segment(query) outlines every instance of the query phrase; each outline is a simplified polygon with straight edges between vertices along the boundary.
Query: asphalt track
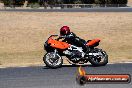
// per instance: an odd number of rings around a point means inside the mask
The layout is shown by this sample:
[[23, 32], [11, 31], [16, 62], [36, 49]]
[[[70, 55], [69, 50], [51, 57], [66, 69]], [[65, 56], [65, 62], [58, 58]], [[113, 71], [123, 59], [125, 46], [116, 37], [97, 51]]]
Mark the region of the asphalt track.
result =
[[[55, 69], [51, 69], [43, 66], [33, 67], [29, 67], [5, 68], [1, 68], [0, 71], [0, 88], [132, 88], [132, 83], [126, 84], [87, 84], [83, 86], [80, 86], [80, 85], [76, 83], [76, 77], [78, 66], [65, 66], [65, 65], [61, 68]], [[127, 63], [125, 64], [109, 64], [105, 66], [101, 67], [93, 67], [89, 65], [87, 66], [82, 67], [86, 70], [87, 74], [128, 74], [132, 75], [132, 65], [131, 63]]]
[[21, 12], [132, 12], [132, 8], [130, 7], [123, 7], [125, 8], [121, 7], [123, 8], [119, 7], [121, 8], [113, 7], [107, 7], [105, 8], [78, 8], [64, 9], [1, 9], [0, 11], [14, 11], [18, 12], [16, 11]]

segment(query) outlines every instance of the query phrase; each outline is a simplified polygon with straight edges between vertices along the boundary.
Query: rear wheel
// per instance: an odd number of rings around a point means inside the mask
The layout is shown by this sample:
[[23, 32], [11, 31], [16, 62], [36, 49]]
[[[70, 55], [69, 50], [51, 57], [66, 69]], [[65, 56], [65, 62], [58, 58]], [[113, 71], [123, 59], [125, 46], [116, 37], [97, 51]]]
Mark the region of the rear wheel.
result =
[[55, 55], [54, 52], [48, 52], [50, 53], [46, 53], [43, 58], [43, 60], [47, 67], [54, 68], [58, 68], [62, 66], [63, 62], [63, 61], [62, 57], [58, 54], [56, 53]]
[[101, 50], [102, 49], [97, 49], [97, 48], [93, 50], [93, 53], [98, 53], [100, 55], [94, 56], [90, 56], [90, 58], [89, 62], [94, 66], [103, 66], [107, 64], [108, 62], [108, 56], [106, 52]]

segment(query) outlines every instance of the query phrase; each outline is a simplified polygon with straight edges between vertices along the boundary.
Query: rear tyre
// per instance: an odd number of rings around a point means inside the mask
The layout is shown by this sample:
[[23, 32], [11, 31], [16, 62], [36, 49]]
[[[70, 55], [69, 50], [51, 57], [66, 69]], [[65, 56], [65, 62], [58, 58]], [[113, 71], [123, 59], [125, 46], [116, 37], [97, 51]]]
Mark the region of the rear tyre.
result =
[[55, 54], [54, 56], [54, 52], [48, 52], [50, 53], [46, 53], [43, 58], [43, 60], [46, 66], [54, 69], [57, 68], [61, 67], [63, 63], [63, 61], [62, 57], [58, 54]]
[[108, 62], [108, 56], [106, 52], [101, 50], [102, 49], [97, 49], [97, 47], [95, 51], [94, 49], [94, 53], [97, 52], [95, 53], [100, 53], [102, 55], [98, 56], [91, 56], [89, 62], [94, 66], [105, 66]]

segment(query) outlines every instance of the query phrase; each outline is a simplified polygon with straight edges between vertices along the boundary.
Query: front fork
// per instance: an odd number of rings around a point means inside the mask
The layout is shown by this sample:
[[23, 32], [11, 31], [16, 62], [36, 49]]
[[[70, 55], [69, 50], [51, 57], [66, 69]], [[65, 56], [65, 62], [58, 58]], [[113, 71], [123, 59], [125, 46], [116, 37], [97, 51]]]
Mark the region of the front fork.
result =
[[57, 50], [55, 48], [54, 53], [54, 55], [53, 57], [54, 59], [57, 53]]

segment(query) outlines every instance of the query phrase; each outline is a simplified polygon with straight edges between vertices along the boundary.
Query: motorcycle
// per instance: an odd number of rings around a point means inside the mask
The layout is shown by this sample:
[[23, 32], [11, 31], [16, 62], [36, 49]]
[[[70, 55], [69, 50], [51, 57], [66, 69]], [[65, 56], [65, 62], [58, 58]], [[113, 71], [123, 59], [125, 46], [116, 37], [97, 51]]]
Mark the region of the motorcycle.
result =
[[45, 49], [47, 53], [44, 55], [43, 60], [46, 66], [52, 68], [58, 68], [62, 66], [63, 62], [62, 56], [66, 56], [68, 58], [68, 62], [73, 65], [82, 64], [88, 63], [89, 62], [94, 66], [103, 66], [107, 64], [108, 62], [108, 56], [106, 52], [101, 49], [97, 48], [95, 48], [99, 45], [100, 39], [98, 39], [88, 40], [85, 45], [87, 47], [88, 47], [86, 52], [83, 51], [82, 47], [78, 47], [74, 45], [72, 45], [66, 42], [57, 40], [58, 35], [51, 35], [45, 43], [44, 45], [44, 49]]

